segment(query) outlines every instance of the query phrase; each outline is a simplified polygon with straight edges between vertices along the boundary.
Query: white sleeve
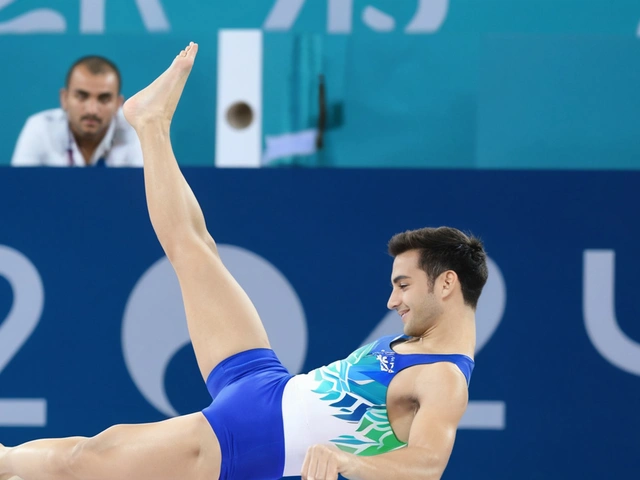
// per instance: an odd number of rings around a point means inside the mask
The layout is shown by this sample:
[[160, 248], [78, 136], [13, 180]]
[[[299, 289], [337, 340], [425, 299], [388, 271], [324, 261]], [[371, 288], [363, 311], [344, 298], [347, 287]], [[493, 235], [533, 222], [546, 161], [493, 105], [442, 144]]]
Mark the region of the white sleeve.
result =
[[45, 152], [43, 150], [43, 139], [46, 134], [43, 130], [43, 122], [41, 118], [32, 116], [26, 122], [18, 138], [11, 162], [11, 166], [38, 166], [43, 165], [43, 156]]
[[138, 138], [136, 134], [134, 134], [131, 139], [128, 150], [129, 162], [128, 161], [129, 166], [136, 167], [143, 167], [143, 159], [141, 146]]

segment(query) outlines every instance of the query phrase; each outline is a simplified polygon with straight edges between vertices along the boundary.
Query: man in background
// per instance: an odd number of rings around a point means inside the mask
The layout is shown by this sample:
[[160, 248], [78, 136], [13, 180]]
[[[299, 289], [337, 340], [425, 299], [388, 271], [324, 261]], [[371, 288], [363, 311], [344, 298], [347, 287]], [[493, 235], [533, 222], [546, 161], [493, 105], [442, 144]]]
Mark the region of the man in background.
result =
[[76, 61], [68, 71], [64, 88], [60, 90], [60, 108], [42, 111], [29, 117], [20, 134], [11, 162], [12, 166], [45, 166], [68, 167], [101, 166], [120, 167], [124, 166], [141, 167], [143, 162], [139, 141], [134, 131], [124, 118], [121, 109], [124, 99], [121, 93], [121, 75], [115, 64], [106, 58], [98, 56], [87, 56]]

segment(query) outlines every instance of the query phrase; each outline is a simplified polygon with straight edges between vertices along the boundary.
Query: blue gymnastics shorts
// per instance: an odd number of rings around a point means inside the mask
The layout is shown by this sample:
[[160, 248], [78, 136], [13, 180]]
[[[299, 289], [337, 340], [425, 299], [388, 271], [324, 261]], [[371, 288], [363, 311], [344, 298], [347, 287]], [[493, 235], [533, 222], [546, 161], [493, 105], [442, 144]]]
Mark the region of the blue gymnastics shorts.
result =
[[285, 452], [282, 410], [282, 398], [285, 385], [292, 376], [282, 364], [272, 350], [262, 348], [245, 351], [227, 358], [217, 365], [209, 375], [206, 384], [213, 401], [203, 412], [219, 441], [222, 457], [220, 480], [279, 480], [284, 472]]

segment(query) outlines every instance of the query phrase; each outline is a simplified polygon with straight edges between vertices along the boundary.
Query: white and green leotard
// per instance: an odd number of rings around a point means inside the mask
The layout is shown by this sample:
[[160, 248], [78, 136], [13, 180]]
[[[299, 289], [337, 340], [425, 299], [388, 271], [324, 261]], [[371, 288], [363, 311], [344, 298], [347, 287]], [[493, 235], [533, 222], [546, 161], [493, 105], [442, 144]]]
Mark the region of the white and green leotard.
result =
[[312, 445], [332, 443], [342, 450], [358, 455], [376, 455], [396, 449], [406, 445], [395, 436], [388, 419], [386, 404], [387, 389], [391, 381], [398, 372], [414, 365], [447, 362], [454, 363], [466, 377], [468, 385], [474, 365], [473, 360], [465, 355], [455, 354], [402, 354], [394, 352], [390, 345], [395, 341], [410, 338], [402, 336], [386, 336], [353, 352], [349, 357], [314, 370], [308, 373], [294, 376], [285, 387], [282, 402], [285, 448], [285, 475], [298, 475], [308, 447]]

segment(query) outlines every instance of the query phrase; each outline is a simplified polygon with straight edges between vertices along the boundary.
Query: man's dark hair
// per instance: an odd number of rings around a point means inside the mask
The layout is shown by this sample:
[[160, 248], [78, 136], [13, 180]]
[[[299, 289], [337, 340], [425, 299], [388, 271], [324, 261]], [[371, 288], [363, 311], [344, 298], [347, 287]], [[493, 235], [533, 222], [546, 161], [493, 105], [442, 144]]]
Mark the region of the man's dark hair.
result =
[[95, 55], [89, 55], [81, 58], [75, 61], [68, 71], [66, 77], [65, 84], [65, 88], [69, 88], [70, 79], [73, 72], [77, 67], [82, 66], [86, 67], [93, 75], [105, 74], [109, 72], [115, 73], [118, 83], [118, 94], [120, 93], [122, 84], [121, 75], [117, 66], [107, 58]]
[[395, 257], [407, 251], [417, 249], [420, 253], [420, 268], [426, 272], [430, 287], [433, 288], [436, 279], [444, 272], [448, 270], [454, 270], [459, 278], [465, 304], [475, 309], [482, 290], [487, 280], [488, 272], [485, 253], [482, 242], [477, 238], [450, 227], [441, 227], [437, 228], [423, 228], [397, 234], [390, 239], [388, 246], [389, 254]]

